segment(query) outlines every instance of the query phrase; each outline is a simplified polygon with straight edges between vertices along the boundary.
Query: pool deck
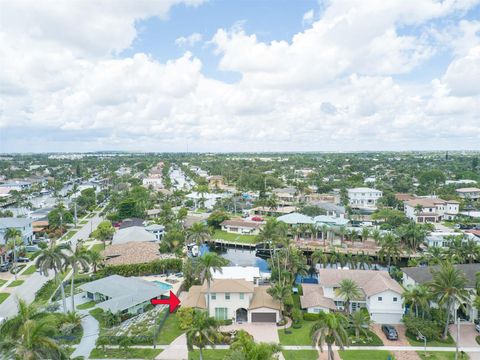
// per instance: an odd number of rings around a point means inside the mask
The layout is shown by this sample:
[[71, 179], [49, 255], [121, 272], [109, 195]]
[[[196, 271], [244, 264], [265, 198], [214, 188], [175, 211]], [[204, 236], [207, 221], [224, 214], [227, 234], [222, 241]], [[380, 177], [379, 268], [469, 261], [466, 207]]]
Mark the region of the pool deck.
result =
[[147, 281], [154, 282], [155, 281], [164, 283], [173, 286], [170, 290], [174, 293], [178, 295], [181, 286], [183, 282], [183, 277], [179, 277], [174, 275], [165, 276], [167, 275], [149, 275], [151, 276], [147, 276], [139, 277], [142, 279]]

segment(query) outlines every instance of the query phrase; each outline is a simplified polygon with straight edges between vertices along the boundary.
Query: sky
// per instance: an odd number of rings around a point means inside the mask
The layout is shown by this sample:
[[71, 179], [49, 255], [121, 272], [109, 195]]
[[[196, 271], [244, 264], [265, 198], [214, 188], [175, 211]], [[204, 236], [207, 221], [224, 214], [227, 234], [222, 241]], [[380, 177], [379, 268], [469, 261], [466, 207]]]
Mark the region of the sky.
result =
[[116, 150], [131, 151], [186, 152], [424, 150], [480, 150], [480, 0], [197, 0], [0, 0], [0, 152], [75, 152]]

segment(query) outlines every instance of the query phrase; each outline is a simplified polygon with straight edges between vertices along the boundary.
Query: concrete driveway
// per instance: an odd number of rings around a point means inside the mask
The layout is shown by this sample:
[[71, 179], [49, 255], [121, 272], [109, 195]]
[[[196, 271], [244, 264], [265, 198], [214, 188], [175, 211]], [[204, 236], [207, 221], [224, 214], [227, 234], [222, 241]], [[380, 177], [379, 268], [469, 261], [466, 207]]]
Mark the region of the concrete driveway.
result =
[[234, 324], [220, 327], [221, 331], [226, 331], [224, 332], [239, 330], [243, 330], [249, 333], [253, 337], [256, 342], [279, 343], [278, 329], [275, 323], [247, 323], [243, 324]]
[[390, 340], [387, 339], [385, 335], [381, 329], [381, 325], [379, 324], [373, 324], [372, 326], [372, 330], [383, 342], [385, 346], [408, 346], [410, 345], [406, 337], [405, 332], [406, 334], [406, 329], [404, 325], [393, 325], [397, 331], [398, 335], [398, 340], [394, 341]]
[[[460, 337], [459, 346], [464, 347], [462, 346], [469, 347], [475, 347], [480, 346], [476, 341], [475, 338], [480, 335], [475, 329], [475, 325], [471, 323], [461, 323], [460, 326], [459, 333]], [[449, 331], [454, 340], [457, 342], [457, 324], [453, 324], [449, 326]], [[469, 353], [470, 360], [480, 360], [480, 353]]]

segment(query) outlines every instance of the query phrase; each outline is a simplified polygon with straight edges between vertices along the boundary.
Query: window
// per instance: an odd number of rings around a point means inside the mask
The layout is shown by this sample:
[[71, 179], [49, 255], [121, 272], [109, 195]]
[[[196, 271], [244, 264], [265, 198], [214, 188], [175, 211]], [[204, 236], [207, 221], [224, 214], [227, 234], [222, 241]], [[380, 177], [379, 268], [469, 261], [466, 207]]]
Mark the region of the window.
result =
[[230, 300], [230, 293], [225, 293], [225, 300]]
[[397, 300], [397, 297], [393, 297], [393, 302], [397, 302], [398, 298]]
[[239, 296], [240, 300], [244, 300], [244, 293], [240, 293]]
[[216, 293], [211, 293], [211, 300], [216, 300]]
[[226, 320], [227, 318], [227, 308], [215, 308], [215, 318], [218, 320]]
[[378, 301], [381, 302], [383, 300], [382, 297], [378, 297]]

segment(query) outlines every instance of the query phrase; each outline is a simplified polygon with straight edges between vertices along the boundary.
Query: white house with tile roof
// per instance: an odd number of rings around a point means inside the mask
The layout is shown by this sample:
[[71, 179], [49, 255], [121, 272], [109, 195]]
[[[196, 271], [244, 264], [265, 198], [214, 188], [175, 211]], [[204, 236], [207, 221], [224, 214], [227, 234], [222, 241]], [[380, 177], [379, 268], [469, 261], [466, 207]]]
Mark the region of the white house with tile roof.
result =
[[362, 308], [367, 309], [373, 322], [384, 324], [396, 324], [400, 323], [404, 312], [402, 297], [403, 289], [386, 271], [362, 270], [326, 269], [320, 269], [318, 277], [319, 279], [319, 284], [305, 284], [302, 286], [303, 290], [303, 294], [300, 299], [301, 307], [310, 313], [314, 313], [344, 310], [344, 299], [336, 294], [336, 289], [338, 289], [342, 280], [347, 279], [353, 280], [357, 284], [360, 289], [362, 294], [360, 298], [350, 302], [350, 311], [354, 312]]

